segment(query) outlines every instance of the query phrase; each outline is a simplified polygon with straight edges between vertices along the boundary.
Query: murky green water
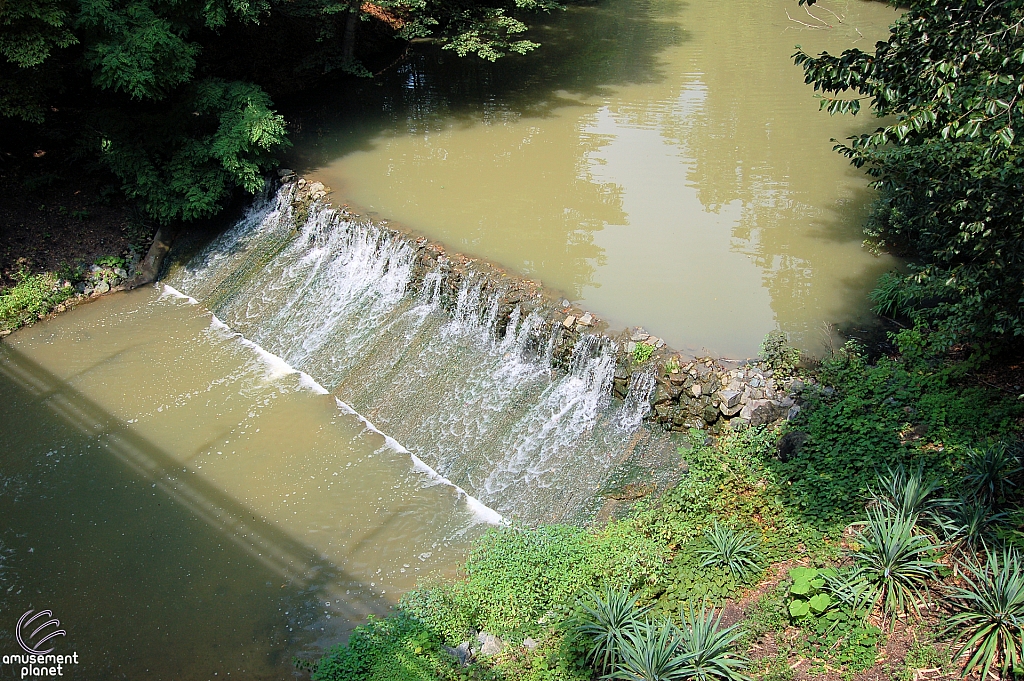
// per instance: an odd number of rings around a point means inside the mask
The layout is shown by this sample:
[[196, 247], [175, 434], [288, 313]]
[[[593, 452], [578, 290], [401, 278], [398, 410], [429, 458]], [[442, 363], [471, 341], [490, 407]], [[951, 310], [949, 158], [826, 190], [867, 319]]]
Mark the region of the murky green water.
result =
[[[0, 471], [0, 653], [19, 653], [13, 634], [19, 617], [28, 610], [50, 609], [68, 634], [53, 641], [60, 653], [78, 652], [81, 661], [71, 677], [85, 679], [278, 679], [292, 676], [291, 656], [317, 653], [371, 613], [384, 613], [421, 575], [450, 569], [463, 557], [467, 543], [487, 525], [458, 491], [417, 469], [408, 453], [399, 451], [307, 378], [225, 330], [201, 306], [150, 289], [109, 297], [19, 332], [0, 343], [0, 429], [4, 440]], [[18, 670], [6, 667], [0, 678], [17, 677]]]
[[639, 324], [682, 349], [749, 357], [768, 331], [779, 326], [807, 348], [818, 345], [821, 323], [857, 320], [867, 309], [865, 295], [879, 274], [895, 265], [890, 258], [875, 258], [861, 248], [861, 229], [870, 197], [864, 176], [831, 151], [831, 141], [875, 127], [871, 119], [829, 118], [789, 58], [798, 42], [811, 51], [873, 45], [896, 14], [881, 2], [825, 0], [808, 13], [791, 0], [607, 1], [588, 7], [573, 7], [535, 32], [544, 48], [525, 58], [511, 57], [491, 65], [427, 48], [414, 53], [406, 64], [361, 88], [348, 89], [301, 118], [296, 158], [347, 200], [465, 252], [488, 258], [564, 292], [618, 325]]

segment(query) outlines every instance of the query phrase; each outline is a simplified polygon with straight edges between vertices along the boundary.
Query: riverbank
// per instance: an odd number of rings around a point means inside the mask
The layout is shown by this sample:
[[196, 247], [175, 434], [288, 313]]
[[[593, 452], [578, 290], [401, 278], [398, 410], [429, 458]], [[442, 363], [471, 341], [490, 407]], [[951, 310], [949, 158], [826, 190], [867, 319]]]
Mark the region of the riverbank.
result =
[[0, 167], [0, 190], [5, 198], [0, 207], [0, 338], [24, 325], [63, 311], [121, 285], [132, 273], [151, 236], [150, 228], [134, 214], [130, 206], [110, 190], [109, 180], [96, 173], [67, 172], [60, 150], [39, 149], [29, 158], [16, 158], [8, 153]]
[[[994, 573], [983, 547], [1001, 545], [1013, 557], [1022, 547], [1020, 438], [1024, 408], [1021, 401], [973, 383], [958, 364], [913, 356], [909, 334], [899, 339], [905, 354], [871, 364], [851, 346], [839, 350], [816, 371], [820, 386], [808, 391], [805, 410], [786, 424], [757, 426], [711, 441], [694, 429], [690, 444], [679, 452], [686, 473], [679, 484], [659, 498], [643, 501], [624, 518], [590, 530], [558, 526], [497, 528], [477, 544], [458, 580], [421, 583], [390, 618], [370, 622], [321, 660], [301, 663], [315, 679], [483, 679], [590, 680], [600, 674], [587, 658], [589, 638], [576, 634], [585, 602], [601, 610], [587, 590], [607, 587], [633, 595], [651, 618], [667, 618], [683, 628], [687, 604], [715, 606], [722, 617], [718, 630], [734, 625], [732, 642], [716, 649], [715, 660], [729, 659], [735, 671], [765, 680], [957, 679], [966, 659], [958, 656], [966, 625], [951, 631], [945, 626], [956, 613], [972, 612], [970, 603], [954, 597], [956, 588], [973, 588], [963, 575]], [[870, 563], [887, 542], [910, 542], [918, 552], [889, 557], [889, 568], [906, 576], [905, 601], [885, 596], [892, 583]], [[977, 509], [979, 520], [967, 527], [961, 509]], [[842, 582], [870, 598], [848, 600]], [[622, 616], [614, 635], [623, 636], [630, 625]], [[730, 557], [724, 556], [723, 537], [735, 541]], [[733, 570], [736, 557], [750, 558], [750, 564]], [[717, 671], [711, 679], [743, 678]]]

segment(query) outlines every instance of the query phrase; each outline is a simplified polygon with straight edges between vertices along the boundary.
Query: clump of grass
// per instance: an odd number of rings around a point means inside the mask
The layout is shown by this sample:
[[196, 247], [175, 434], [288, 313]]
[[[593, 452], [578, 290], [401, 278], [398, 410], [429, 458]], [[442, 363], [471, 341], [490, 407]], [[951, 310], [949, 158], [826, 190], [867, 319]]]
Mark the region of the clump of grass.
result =
[[648, 361], [652, 355], [655, 349], [655, 347], [646, 343], [639, 342], [634, 346], [633, 353], [633, 358], [636, 363], [642, 364]]

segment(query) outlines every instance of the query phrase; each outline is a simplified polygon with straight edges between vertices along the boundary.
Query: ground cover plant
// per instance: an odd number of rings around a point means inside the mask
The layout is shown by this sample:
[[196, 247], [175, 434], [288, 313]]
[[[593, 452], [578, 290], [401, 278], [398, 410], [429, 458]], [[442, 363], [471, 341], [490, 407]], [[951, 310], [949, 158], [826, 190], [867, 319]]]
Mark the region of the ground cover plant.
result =
[[[918, 659], [969, 675], [981, 672], [1010, 679], [1019, 666], [1024, 583], [1020, 578], [1022, 538], [1012, 519], [1020, 517], [1020, 448], [1015, 444], [1024, 410], [1020, 402], [974, 384], [951, 364], [915, 353], [871, 363], [851, 345], [817, 369], [821, 388], [809, 388], [802, 416], [794, 421], [725, 433], [713, 444], [698, 430], [679, 452], [689, 471], [661, 497], [640, 501], [628, 515], [598, 528], [559, 526], [494, 528], [477, 544], [459, 580], [427, 580], [405, 597], [394, 616], [366, 624], [352, 640], [311, 665], [314, 679], [412, 678], [573, 679], [723, 679], [853, 678], [884, 664], [893, 676], [914, 675]], [[803, 428], [807, 442], [785, 463], [775, 450], [782, 433]], [[855, 443], [866, 432], [860, 465], [834, 466], [835, 447]], [[504, 647], [485, 656], [476, 644], [479, 631], [499, 636]], [[825, 473], [811, 504], [801, 478], [807, 470]], [[893, 661], [883, 652], [910, 635], [926, 643], [907, 643]], [[367, 642], [392, 625], [403, 633], [367, 648]], [[467, 654], [461, 662], [452, 651], [462, 643]], [[868, 399], [869, 390], [881, 391], [882, 399]], [[914, 430], [922, 420], [934, 427]]]

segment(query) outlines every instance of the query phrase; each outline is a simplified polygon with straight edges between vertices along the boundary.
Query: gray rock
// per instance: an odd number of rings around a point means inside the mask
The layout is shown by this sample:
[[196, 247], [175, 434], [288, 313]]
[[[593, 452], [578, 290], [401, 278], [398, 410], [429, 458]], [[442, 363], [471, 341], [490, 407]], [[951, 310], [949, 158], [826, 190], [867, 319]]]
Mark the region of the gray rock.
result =
[[280, 168], [277, 172], [279, 177], [284, 178], [295, 174], [294, 170], [287, 168]]
[[758, 400], [757, 405], [752, 411], [750, 422], [750, 426], [758, 426], [773, 422], [781, 416], [780, 410], [768, 400]]
[[696, 398], [700, 397], [702, 393], [702, 389], [700, 383], [695, 383], [690, 389], [691, 394]]
[[562, 307], [569, 307], [570, 305], [570, 301], [566, 299], [562, 299], [561, 303]]
[[536, 649], [540, 644], [531, 638], [526, 638], [523, 642], [524, 647], [530, 650]]
[[579, 318], [578, 323], [584, 326], [588, 326], [592, 325], [593, 321], [593, 317], [591, 313], [587, 312]]
[[723, 416], [730, 418], [735, 416], [742, 410], [744, 405], [738, 403], [730, 407], [726, 406], [725, 402], [722, 402], [719, 407], [719, 409]]
[[477, 641], [480, 645], [478, 653], [484, 656], [491, 656], [499, 653], [504, 648], [505, 644], [501, 639], [494, 635], [487, 632], [479, 632], [477, 635]]
[[110, 291], [110, 285], [105, 281], [100, 281], [95, 287], [93, 291], [95, 295], [101, 295]]
[[626, 344], [626, 352], [631, 355], [632, 355], [638, 343], [631, 341]]
[[786, 416], [787, 420], [793, 420], [800, 412], [802, 408], [798, 405], [793, 405], [789, 410]]
[[571, 329], [576, 321], [576, 317], [572, 315], [568, 315], [562, 323], [563, 327], [567, 329]]
[[632, 333], [630, 337], [631, 340], [637, 342], [644, 342], [649, 338], [649, 334], [648, 334], [641, 329], [639, 329]]
[[467, 666], [473, 660], [473, 653], [471, 649], [469, 641], [464, 641], [454, 648], [447, 646], [442, 646], [442, 649], [447, 653], [459, 661], [461, 666]]
[[728, 389], [719, 391], [718, 395], [722, 402], [721, 406], [724, 414], [726, 409], [731, 409], [740, 405], [742, 394], [740, 391]]

